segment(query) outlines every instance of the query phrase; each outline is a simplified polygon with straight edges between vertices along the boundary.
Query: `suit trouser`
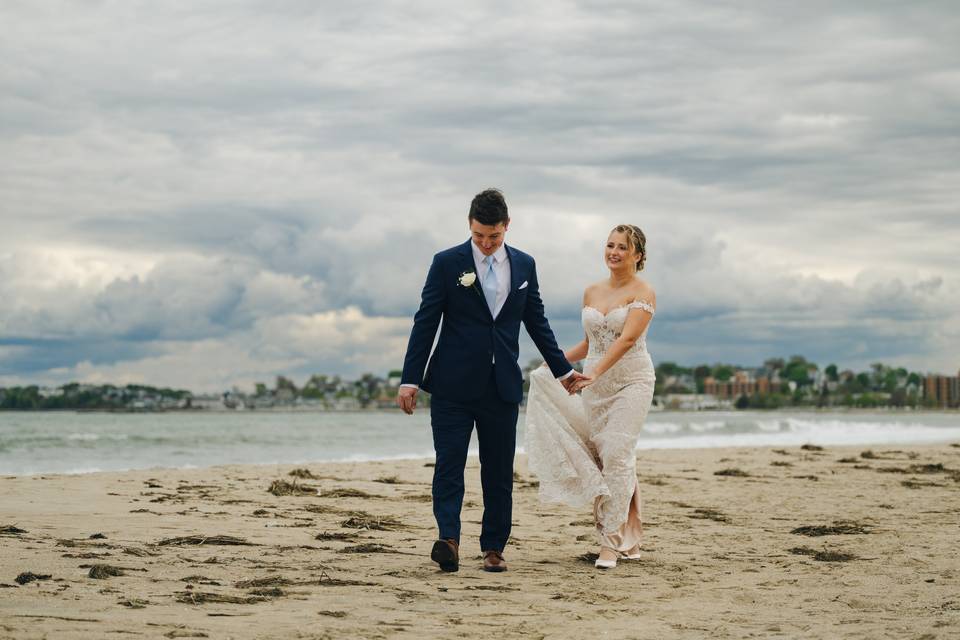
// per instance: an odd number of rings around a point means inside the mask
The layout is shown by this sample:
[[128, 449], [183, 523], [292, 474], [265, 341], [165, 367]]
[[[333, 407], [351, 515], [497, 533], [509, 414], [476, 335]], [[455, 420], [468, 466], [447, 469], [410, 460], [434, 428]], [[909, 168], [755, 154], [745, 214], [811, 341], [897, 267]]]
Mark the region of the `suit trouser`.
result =
[[498, 393], [492, 371], [483, 395], [475, 401], [457, 402], [433, 396], [431, 400], [431, 420], [436, 460], [432, 489], [434, 514], [438, 525], [440, 538], [460, 540], [461, 528], [460, 516], [464, 493], [464, 472], [471, 435], [475, 424], [478, 437], [484, 507], [480, 540], [481, 550], [503, 550], [511, 532], [512, 508], [513, 466], [516, 442], [516, 427], [519, 404], [502, 401]]

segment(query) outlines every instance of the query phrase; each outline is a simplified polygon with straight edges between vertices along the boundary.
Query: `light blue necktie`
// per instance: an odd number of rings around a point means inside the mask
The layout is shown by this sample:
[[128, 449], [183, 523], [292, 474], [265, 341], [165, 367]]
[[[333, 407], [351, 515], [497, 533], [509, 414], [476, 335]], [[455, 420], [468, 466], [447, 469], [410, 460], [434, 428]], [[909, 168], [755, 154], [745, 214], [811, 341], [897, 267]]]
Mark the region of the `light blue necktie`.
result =
[[488, 267], [487, 271], [483, 280], [482, 287], [491, 315], [495, 317], [496, 301], [498, 289], [498, 283], [494, 267], [494, 257], [491, 255], [485, 257], [483, 261]]

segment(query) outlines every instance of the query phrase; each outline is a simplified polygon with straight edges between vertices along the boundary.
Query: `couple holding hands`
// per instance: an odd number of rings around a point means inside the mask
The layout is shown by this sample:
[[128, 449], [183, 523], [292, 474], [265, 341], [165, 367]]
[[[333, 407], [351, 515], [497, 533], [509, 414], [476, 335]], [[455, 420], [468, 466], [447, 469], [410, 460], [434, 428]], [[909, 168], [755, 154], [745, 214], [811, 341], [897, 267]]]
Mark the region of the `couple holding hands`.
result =
[[[655, 373], [644, 339], [655, 310], [655, 291], [637, 275], [646, 260], [646, 238], [634, 225], [618, 225], [609, 234], [602, 254], [610, 276], [584, 290], [581, 316], [585, 338], [564, 353], [558, 346], [544, 312], [533, 257], [503, 243], [511, 220], [502, 193], [489, 188], [473, 198], [468, 216], [471, 239], [433, 256], [407, 348], [397, 403], [407, 414], [413, 413], [419, 388], [431, 393], [431, 422], [436, 460], [432, 487], [433, 509], [439, 531], [430, 556], [445, 571], [458, 571], [465, 464], [472, 431], [477, 430], [484, 506], [480, 539], [484, 571], [506, 571], [503, 553], [511, 532], [513, 471], [518, 413], [523, 394], [518, 341], [522, 323], [546, 363], [531, 373], [526, 418], [525, 446], [530, 470], [540, 478], [540, 500], [592, 507], [599, 545], [598, 568], [614, 568], [619, 558], [640, 558], [641, 504], [635, 468], [635, 443], [652, 401]], [[583, 361], [583, 374], [569, 363]], [[431, 356], [438, 327], [441, 333]]]

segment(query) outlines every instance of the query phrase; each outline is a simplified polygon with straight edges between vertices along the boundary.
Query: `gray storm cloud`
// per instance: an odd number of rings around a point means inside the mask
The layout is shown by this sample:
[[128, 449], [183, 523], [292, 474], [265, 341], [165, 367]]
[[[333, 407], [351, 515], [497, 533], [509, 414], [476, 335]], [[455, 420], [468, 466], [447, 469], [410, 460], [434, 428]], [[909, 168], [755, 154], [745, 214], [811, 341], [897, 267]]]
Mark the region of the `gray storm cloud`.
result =
[[659, 310], [649, 345], [657, 360], [753, 362], [794, 352], [852, 367], [883, 359], [914, 368], [952, 371], [960, 366], [958, 241], [960, 77], [955, 69], [960, 12], [950, 3], [741, 3], [734, 7], [683, 1], [486, 4], [454, 8], [444, 3], [144, 3], [6, 3], [0, 17], [11, 28], [0, 43], [0, 383], [123, 378], [218, 388], [284, 373], [383, 371], [397, 366], [431, 253], [466, 239], [466, 208], [472, 194], [489, 185], [504, 188], [514, 218], [507, 240], [536, 256], [547, 306], [562, 342], [577, 340], [581, 289], [604, 274], [599, 252], [608, 230], [620, 221], [640, 224], [651, 238], [648, 276], [658, 290]]

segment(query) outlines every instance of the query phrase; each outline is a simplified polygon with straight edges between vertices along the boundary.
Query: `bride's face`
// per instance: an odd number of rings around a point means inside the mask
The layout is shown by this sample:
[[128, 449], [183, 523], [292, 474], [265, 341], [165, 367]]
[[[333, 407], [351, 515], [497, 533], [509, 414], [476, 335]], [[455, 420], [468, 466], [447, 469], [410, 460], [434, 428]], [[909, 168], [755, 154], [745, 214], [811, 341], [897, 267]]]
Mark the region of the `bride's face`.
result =
[[626, 233], [613, 231], [608, 238], [604, 252], [604, 256], [606, 265], [611, 271], [625, 271], [634, 272], [636, 269], [636, 264], [640, 257], [634, 249]]

